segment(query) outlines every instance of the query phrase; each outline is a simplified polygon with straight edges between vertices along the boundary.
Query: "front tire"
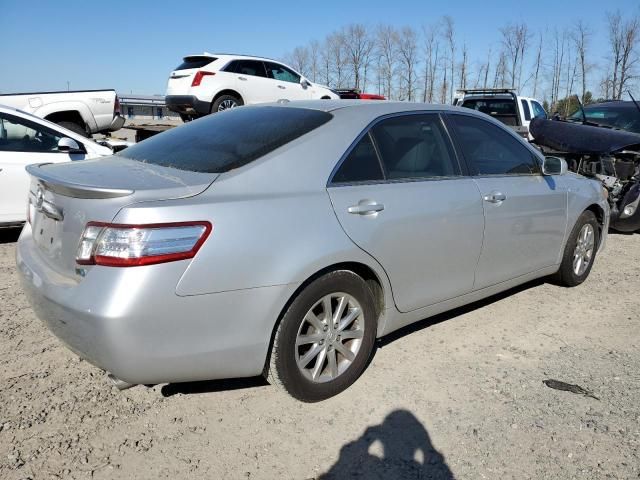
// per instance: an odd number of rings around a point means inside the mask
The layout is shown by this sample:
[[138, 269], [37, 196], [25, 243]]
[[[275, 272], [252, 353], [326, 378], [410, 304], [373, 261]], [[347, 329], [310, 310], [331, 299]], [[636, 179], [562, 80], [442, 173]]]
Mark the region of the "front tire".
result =
[[284, 388], [293, 397], [304, 402], [317, 402], [338, 394], [354, 383], [363, 371], [372, 352], [376, 335], [377, 325], [373, 295], [369, 287], [362, 278], [352, 272], [343, 270], [329, 273], [315, 280], [302, 290], [286, 311], [276, 332], [270, 358], [268, 377], [269, 382]]
[[216, 113], [243, 105], [243, 101], [239, 98], [235, 96], [231, 95], [221, 95], [212, 103], [211, 113]]
[[599, 226], [595, 214], [591, 211], [587, 210], [581, 214], [573, 228], [566, 244], [561, 265], [556, 277], [556, 281], [561, 285], [568, 287], [574, 287], [584, 282], [588, 276], [593, 265], [599, 243]]

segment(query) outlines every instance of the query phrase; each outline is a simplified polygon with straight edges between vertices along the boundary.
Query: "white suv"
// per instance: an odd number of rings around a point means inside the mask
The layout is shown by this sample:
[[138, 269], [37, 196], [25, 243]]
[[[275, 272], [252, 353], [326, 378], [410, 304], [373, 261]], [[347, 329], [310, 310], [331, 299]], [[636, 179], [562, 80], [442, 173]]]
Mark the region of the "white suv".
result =
[[242, 105], [281, 101], [320, 99], [339, 99], [338, 95], [328, 88], [312, 83], [291, 68], [283, 64], [266, 58], [226, 54], [215, 54], [205, 53], [200, 55], [192, 55], [184, 57], [183, 62], [170, 74], [165, 100], [168, 108], [178, 113], [186, 120]]

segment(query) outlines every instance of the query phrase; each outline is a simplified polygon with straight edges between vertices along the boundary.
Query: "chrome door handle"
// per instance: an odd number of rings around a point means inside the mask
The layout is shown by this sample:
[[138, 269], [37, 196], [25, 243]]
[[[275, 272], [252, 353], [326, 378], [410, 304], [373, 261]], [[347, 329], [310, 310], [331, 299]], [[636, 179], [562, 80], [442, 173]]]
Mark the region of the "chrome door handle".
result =
[[348, 207], [348, 213], [362, 215], [371, 215], [380, 212], [384, 210], [384, 204], [379, 204], [374, 202], [372, 203], [361, 201], [356, 205]]
[[247, 79], [246, 77], [239, 76], [238, 79], [244, 81], [248, 80]]
[[282, 85], [278, 85], [278, 88], [281, 89], [286, 89], [286, 87]]
[[506, 196], [502, 193], [497, 191], [494, 191], [489, 194], [488, 194], [483, 197], [484, 201], [491, 203], [500, 203], [505, 200], [506, 200]]

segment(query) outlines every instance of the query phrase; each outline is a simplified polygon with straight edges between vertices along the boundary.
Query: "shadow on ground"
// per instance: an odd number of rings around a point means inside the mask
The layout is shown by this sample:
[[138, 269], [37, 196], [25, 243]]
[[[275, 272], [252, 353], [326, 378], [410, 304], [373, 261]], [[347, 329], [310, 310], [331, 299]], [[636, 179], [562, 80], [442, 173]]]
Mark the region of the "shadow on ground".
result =
[[455, 480], [443, 456], [433, 447], [428, 432], [416, 417], [408, 410], [395, 410], [386, 417], [382, 424], [367, 428], [360, 438], [343, 446], [338, 461], [325, 473], [319, 476], [316, 480], [339, 480], [356, 478], [370, 480], [383, 479], [387, 480], [400, 479], [404, 480], [419, 479]]
[[10, 228], [0, 228], [0, 244], [12, 243], [17, 241], [22, 229], [21, 227], [12, 227]]
[[199, 394], [215, 392], [245, 389], [259, 387], [268, 385], [268, 383], [263, 377], [259, 376], [258, 377], [231, 379], [192, 382], [176, 383], [164, 385], [161, 389], [161, 394], [165, 397], [170, 397], [177, 394]]

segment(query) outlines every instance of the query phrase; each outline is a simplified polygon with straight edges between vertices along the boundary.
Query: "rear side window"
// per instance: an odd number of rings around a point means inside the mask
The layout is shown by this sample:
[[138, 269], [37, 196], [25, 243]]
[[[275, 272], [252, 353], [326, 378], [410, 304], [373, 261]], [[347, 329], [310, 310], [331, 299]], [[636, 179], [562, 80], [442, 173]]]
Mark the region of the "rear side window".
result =
[[245, 75], [261, 77], [266, 78], [267, 74], [264, 65], [262, 61], [250, 60], [235, 60], [225, 68], [225, 71]]
[[539, 173], [539, 167], [532, 152], [509, 133], [485, 120], [465, 115], [450, 115], [456, 129], [456, 138], [464, 156], [473, 172], [477, 175], [511, 175], [534, 174]]
[[197, 172], [214, 173], [222, 173], [249, 163], [294, 140], [328, 122], [332, 117], [330, 113], [308, 109], [283, 107], [241, 107], [210, 115], [157, 135], [124, 150], [116, 155], [146, 163]]
[[433, 178], [454, 176], [459, 175], [459, 169], [450, 144], [443, 128], [439, 115], [435, 114], [426, 114], [422, 115], [409, 115], [389, 118], [378, 123], [371, 130], [378, 147], [389, 179]]
[[192, 56], [190, 57], [185, 57], [182, 63], [175, 68], [176, 72], [178, 70], [195, 69], [202, 68], [218, 59], [214, 57], [204, 56]]
[[521, 103], [524, 115], [525, 120], [527, 121], [531, 120], [531, 113], [528, 102], [526, 99], [521, 99]]
[[370, 135], [366, 134], [356, 145], [351, 151], [338, 170], [335, 174], [332, 181], [334, 183], [353, 183], [357, 182], [383, 180], [383, 173], [373, 144]]

